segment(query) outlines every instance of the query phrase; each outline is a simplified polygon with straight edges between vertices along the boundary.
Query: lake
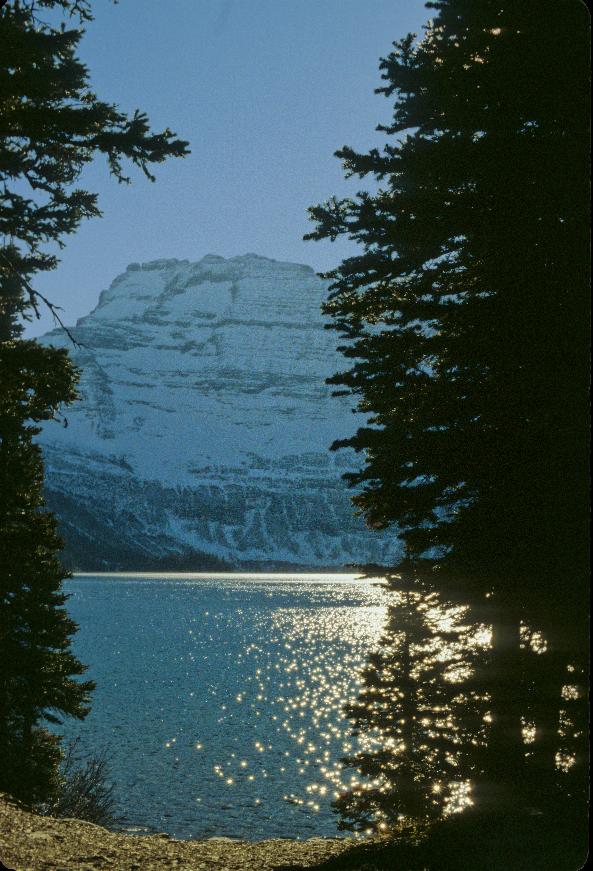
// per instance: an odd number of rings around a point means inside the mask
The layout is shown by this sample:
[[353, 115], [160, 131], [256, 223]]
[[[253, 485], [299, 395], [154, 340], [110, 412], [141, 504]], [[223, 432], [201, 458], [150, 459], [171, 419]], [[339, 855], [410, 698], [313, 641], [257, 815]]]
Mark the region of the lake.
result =
[[181, 839], [226, 836], [253, 839], [337, 834], [337, 819], [330, 804], [344, 777], [338, 758], [351, 747], [350, 725], [342, 713], [343, 703], [356, 695], [365, 655], [375, 646], [383, 627], [389, 594], [376, 584], [349, 575], [191, 574], [125, 574], [117, 575], [78, 575], [65, 583], [69, 611], [80, 627], [74, 642], [75, 653], [89, 668], [88, 676], [96, 681], [92, 712], [83, 723], [66, 723], [66, 739], [78, 738], [82, 751], [108, 750], [118, 805], [127, 827], [166, 832]]

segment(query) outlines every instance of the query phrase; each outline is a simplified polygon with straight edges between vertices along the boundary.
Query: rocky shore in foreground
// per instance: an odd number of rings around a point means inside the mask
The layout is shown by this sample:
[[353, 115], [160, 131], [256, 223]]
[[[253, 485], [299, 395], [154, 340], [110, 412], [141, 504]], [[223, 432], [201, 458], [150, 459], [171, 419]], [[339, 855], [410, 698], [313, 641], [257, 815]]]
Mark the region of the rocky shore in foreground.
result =
[[0, 865], [15, 871], [113, 871], [151, 871], [155, 869], [175, 868], [190, 871], [271, 871], [278, 866], [293, 864], [308, 867], [343, 852], [348, 846], [343, 839], [315, 838], [301, 841], [285, 839], [251, 842], [217, 838], [199, 841], [178, 841], [165, 834], [142, 836], [113, 832], [91, 823], [73, 819], [58, 819], [36, 815], [24, 810], [6, 796], [0, 796]]

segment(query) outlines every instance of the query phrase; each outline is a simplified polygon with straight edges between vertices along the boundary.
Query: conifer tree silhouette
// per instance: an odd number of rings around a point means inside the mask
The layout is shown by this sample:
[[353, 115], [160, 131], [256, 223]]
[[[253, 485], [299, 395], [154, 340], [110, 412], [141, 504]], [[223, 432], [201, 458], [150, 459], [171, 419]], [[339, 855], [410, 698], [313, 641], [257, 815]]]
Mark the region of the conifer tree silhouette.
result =
[[[58, 415], [60, 408], [76, 399], [77, 374], [65, 351], [22, 338], [23, 322], [38, 314], [40, 306], [47, 304], [61, 325], [59, 310], [34, 287], [34, 275], [57, 267], [56, 247], [78, 228], [83, 219], [100, 215], [96, 195], [75, 186], [84, 167], [98, 155], [104, 156], [116, 180], [125, 183], [124, 161], [133, 164], [152, 180], [151, 165], [187, 153], [187, 143], [177, 140], [169, 130], [153, 134], [146, 115], [137, 111], [130, 117], [95, 96], [88, 80], [88, 70], [76, 55], [83, 24], [93, 18], [88, 0], [9, 0], [0, 11], [0, 262], [0, 663], [0, 789], [32, 804], [48, 800], [59, 787], [60, 741], [44, 727], [66, 716], [81, 718], [87, 715], [92, 682], [80, 679], [85, 669], [72, 653], [71, 639], [76, 627], [66, 614], [61, 583], [68, 576], [59, 561], [60, 542], [54, 517], [44, 508], [42, 456], [34, 440], [40, 423]], [[66, 15], [63, 28], [56, 14], [61, 11]]]
[[[392, 123], [378, 127], [388, 138], [385, 147], [360, 154], [346, 145], [337, 152], [348, 176], [371, 177], [374, 188], [343, 200], [332, 199], [309, 210], [316, 226], [307, 239], [355, 239], [360, 250], [324, 276], [331, 282], [325, 310], [340, 335], [348, 368], [330, 379], [339, 392], [352, 395], [369, 421], [351, 438], [335, 442], [334, 448], [349, 447], [363, 455], [362, 467], [346, 477], [355, 490], [352, 502], [373, 528], [393, 528], [404, 541], [411, 572], [429, 578], [446, 599], [467, 603], [492, 626], [491, 671], [482, 677], [490, 700], [489, 755], [494, 792], [511, 807], [522, 784], [527, 804], [540, 797], [532, 777], [535, 760], [546, 761], [547, 780], [554, 781], [561, 703], [568, 675], [582, 673], [588, 628], [588, 385], [589, 379], [588, 182], [588, 17], [583, 3], [503, 3], [498, 0], [440, 0], [427, 5], [436, 11], [421, 40], [408, 34], [381, 63], [384, 85], [378, 90], [394, 102]], [[542, 631], [547, 645], [537, 661], [524, 655], [522, 632]], [[525, 720], [537, 712], [532, 747], [524, 746]], [[584, 795], [586, 767], [578, 764], [582, 787], [570, 793]], [[584, 731], [578, 727], [579, 759], [584, 757]]]

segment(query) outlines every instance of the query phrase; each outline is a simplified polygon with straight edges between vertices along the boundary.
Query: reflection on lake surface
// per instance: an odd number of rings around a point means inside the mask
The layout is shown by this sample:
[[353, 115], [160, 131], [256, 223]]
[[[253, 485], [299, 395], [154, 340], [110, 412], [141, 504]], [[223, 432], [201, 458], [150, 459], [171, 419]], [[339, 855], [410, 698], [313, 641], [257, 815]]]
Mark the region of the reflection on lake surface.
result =
[[66, 724], [67, 737], [79, 736], [82, 750], [108, 748], [120, 811], [130, 823], [186, 838], [219, 835], [252, 838], [336, 834], [336, 816], [330, 802], [348, 785], [339, 758], [356, 750], [342, 705], [355, 699], [361, 687], [360, 671], [370, 650], [378, 644], [391, 595], [373, 583], [344, 575], [146, 575], [79, 576], [64, 584], [71, 597], [67, 608], [80, 626], [74, 649], [97, 684], [92, 712], [83, 724]]
[[341, 827], [358, 833], [414, 831], [468, 809], [520, 818], [583, 814], [586, 722], [585, 668], [562, 635], [551, 646], [540, 629], [501, 618], [488, 626], [467, 608], [448, 604], [427, 587], [388, 591], [374, 582], [345, 575], [154, 575], [80, 576], [66, 583], [70, 612], [80, 626], [74, 649], [97, 684], [92, 713], [83, 724], [66, 724], [67, 737], [80, 739], [79, 749], [94, 754], [105, 750], [111, 763], [119, 809], [127, 823], [184, 838], [223, 835], [252, 839], [337, 834], [338, 810]]

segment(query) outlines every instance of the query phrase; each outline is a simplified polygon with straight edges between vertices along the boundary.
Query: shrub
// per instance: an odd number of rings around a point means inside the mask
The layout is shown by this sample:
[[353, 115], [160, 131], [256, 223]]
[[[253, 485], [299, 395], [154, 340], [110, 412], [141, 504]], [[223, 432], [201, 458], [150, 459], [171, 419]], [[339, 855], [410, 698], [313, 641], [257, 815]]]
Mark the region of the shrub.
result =
[[112, 782], [108, 754], [105, 749], [97, 753], [90, 755], [79, 752], [77, 740], [69, 744], [62, 762], [61, 785], [57, 798], [39, 809], [42, 814], [65, 818], [74, 818], [89, 821], [99, 825], [110, 827], [117, 823], [119, 819], [116, 813], [116, 802], [114, 796], [114, 786]]

